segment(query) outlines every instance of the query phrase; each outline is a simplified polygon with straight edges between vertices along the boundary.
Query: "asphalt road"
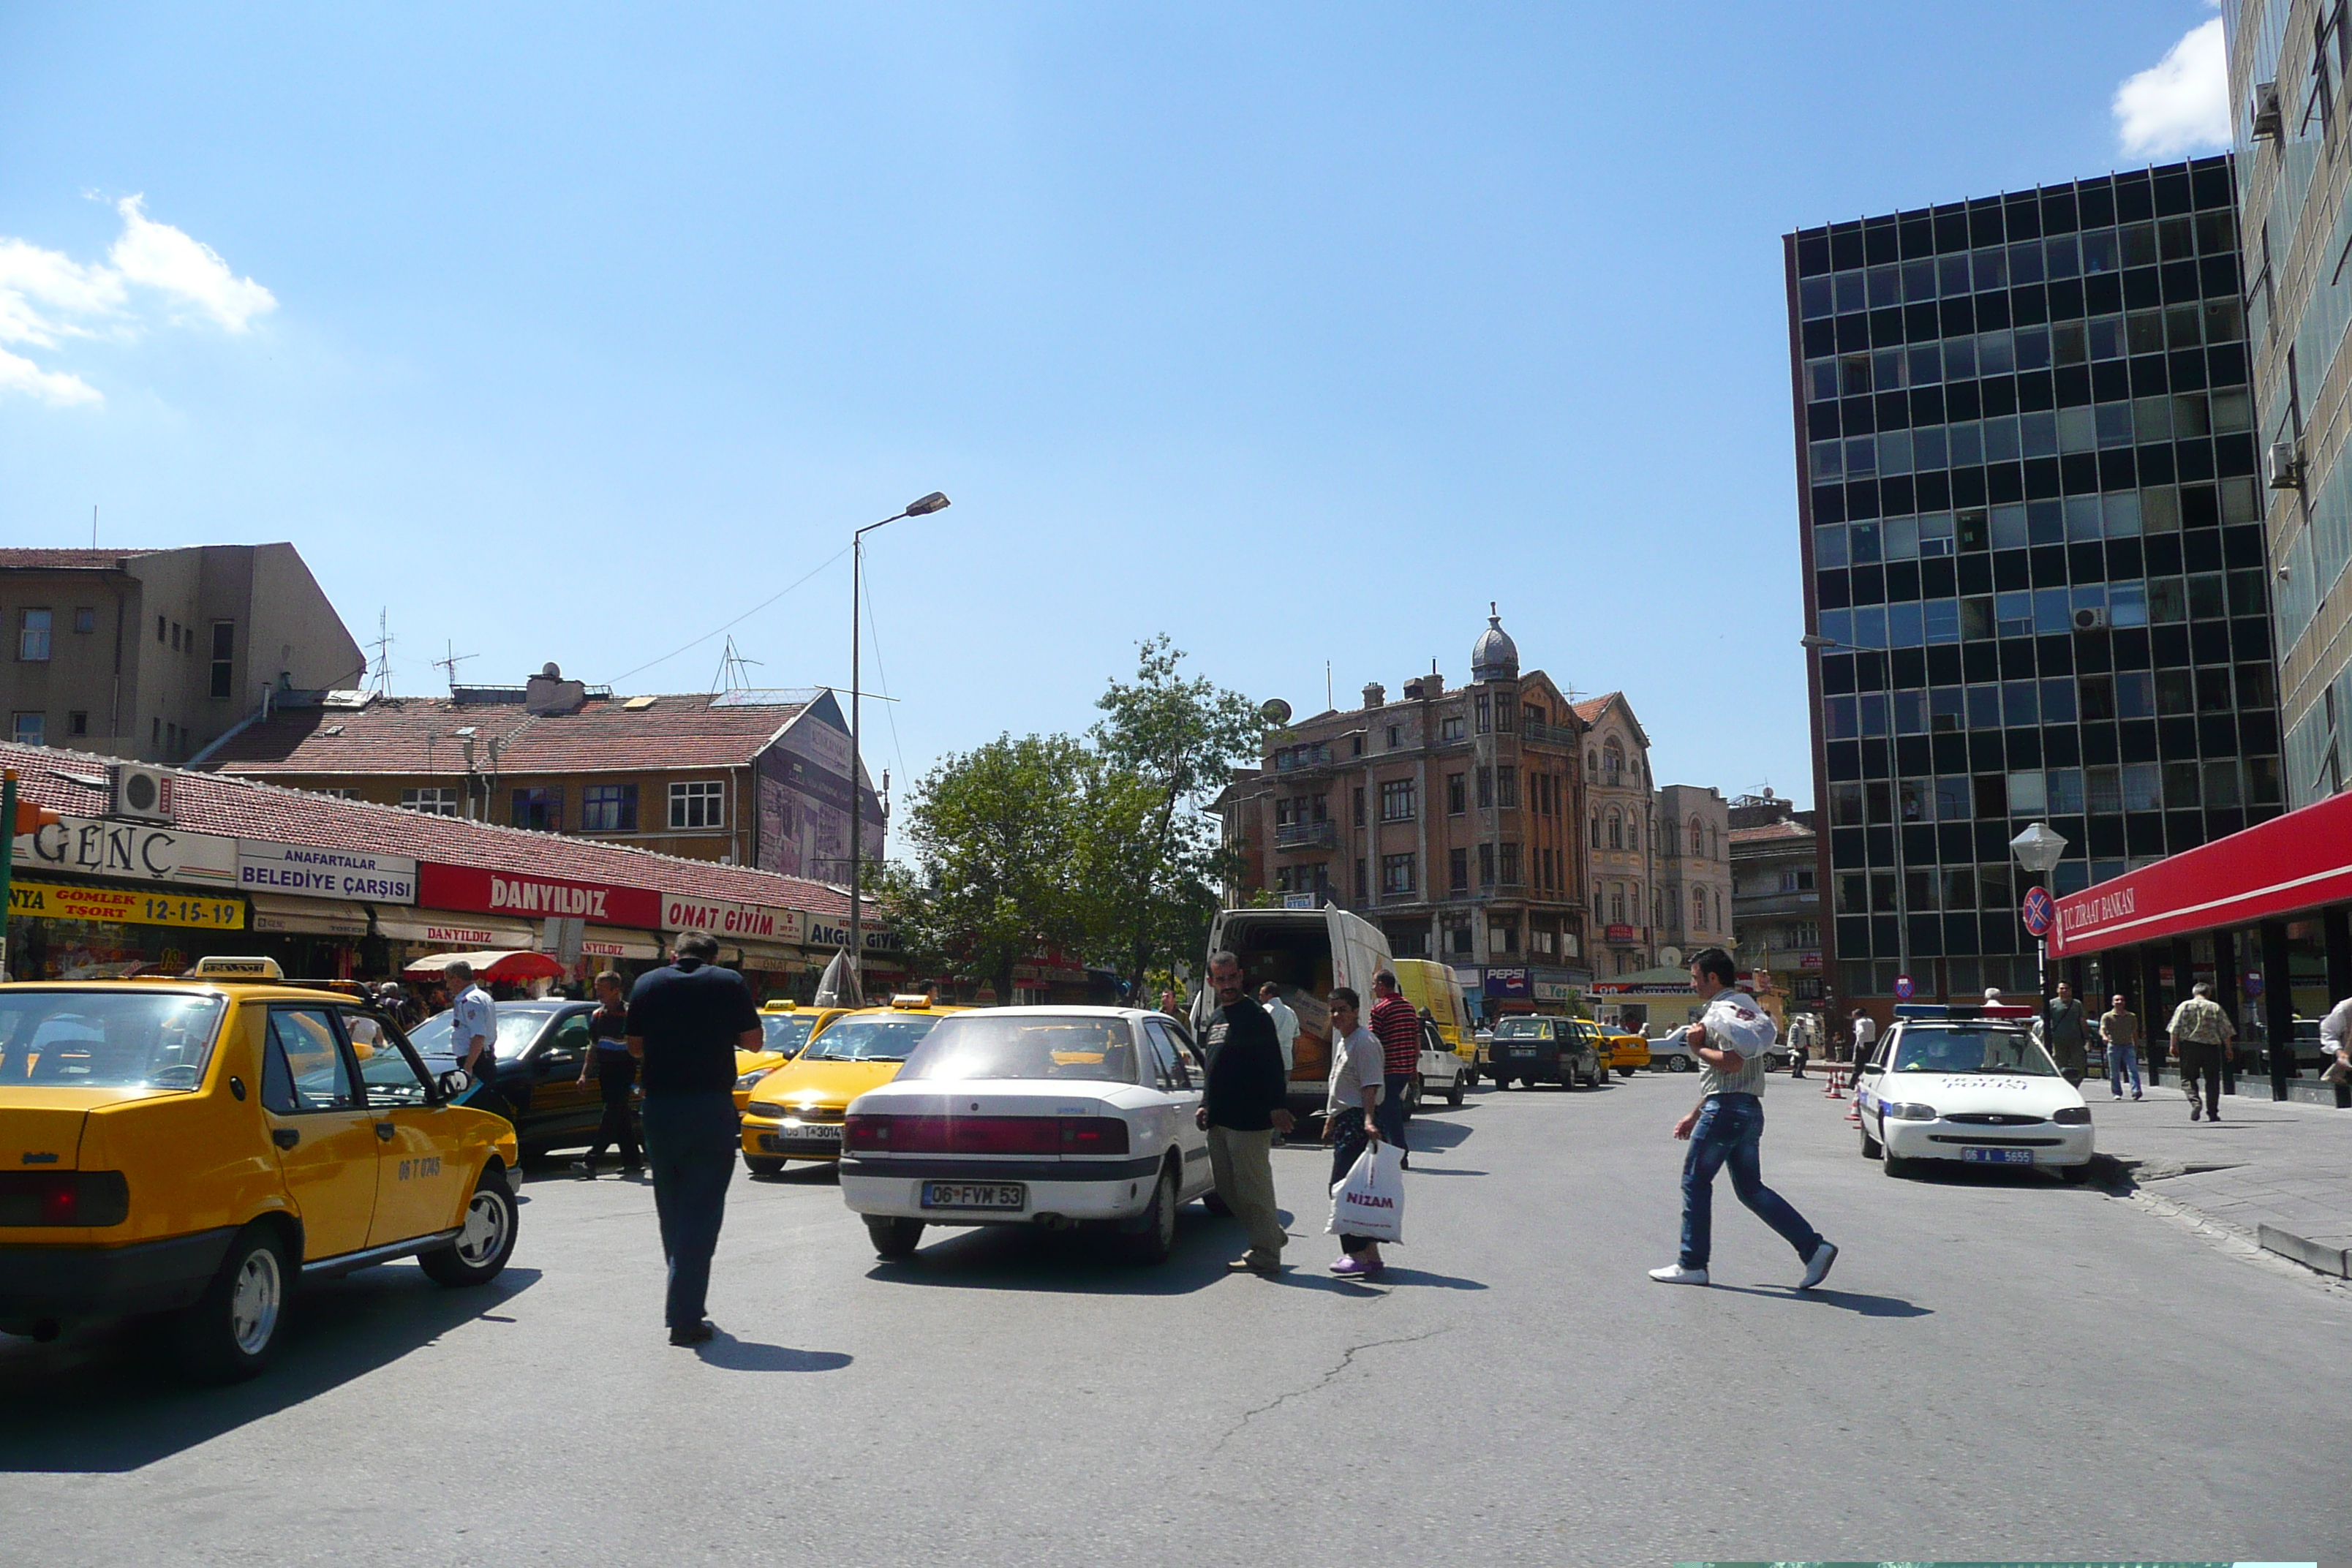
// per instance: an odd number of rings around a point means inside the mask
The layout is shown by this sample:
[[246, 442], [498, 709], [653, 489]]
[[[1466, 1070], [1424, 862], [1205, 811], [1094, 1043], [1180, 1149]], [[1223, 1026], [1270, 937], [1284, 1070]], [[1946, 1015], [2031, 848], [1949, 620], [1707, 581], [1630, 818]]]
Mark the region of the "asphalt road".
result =
[[1078, 1238], [945, 1232], [908, 1264], [879, 1265], [824, 1172], [735, 1184], [711, 1304], [723, 1336], [698, 1352], [667, 1346], [649, 1191], [620, 1181], [531, 1180], [515, 1263], [488, 1291], [446, 1292], [396, 1264], [320, 1289], [268, 1377], [228, 1392], [189, 1392], [154, 1371], [119, 1331], [41, 1346], [0, 1340], [0, 1561], [9, 1563], [822, 1562], [829, 1563], [1664, 1563], [1697, 1559], [2345, 1557], [2352, 1542], [2341, 1464], [2352, 1293], [2233, 1256], [2123, 1199], [2024, 1173], [1888, 1181], [1814, 1088], [1777, 1080], [1767, 1098], [1766, 1176], [1844, 1248], [1825, 1289], [1796, 1296], [1797, 1260], [1721, 1190], [1714, 1289], [1658, 1287], [1643, 1271], [1673, 1257], [1679, 1148], [1665, 1136], [1691, 1080], [1648, 1077], [1597, 1091], [1488, 1091], [1422, 1118], [1400, 1265], [1377, 1287], [1331, 1280], [1318, 1151], [1277, 1153], [1297, 1267], [1279, 1283], [1224, 1272], [1238, 1227], [1190, 1208], [1173, 1261], [1147, 1270], [1108, 1261]]

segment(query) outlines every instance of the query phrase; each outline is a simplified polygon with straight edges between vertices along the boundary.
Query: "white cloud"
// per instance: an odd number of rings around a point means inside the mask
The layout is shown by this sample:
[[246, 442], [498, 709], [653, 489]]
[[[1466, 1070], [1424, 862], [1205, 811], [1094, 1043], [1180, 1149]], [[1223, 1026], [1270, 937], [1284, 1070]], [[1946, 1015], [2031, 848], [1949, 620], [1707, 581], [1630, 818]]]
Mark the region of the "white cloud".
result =
[[[21, 239], [0, 236], [0, 342], [57, 352], [70, 340], [100, 337], [135, 338], [148, 322], [141, 303], [154, 297], [168, 324], [201, 320], [236, 335], [248, 332], [252, 320], [277, 309], [275, 295], [252, 279], [236, 277], [218, 253], [178, 228], [147, 217], [141, 195], [115, 203], [124, 226], [103, 262], [83, 263]], [[19, 393], [60, 407], [101, 404], [102, 395], [76, 374], [44, 369], [30, 360], [0, 347], [0, 396]]]
[[2123, 153], [2133, 157], [2174, 158], [2197, 151], [2226, 147], [2231, 140], [2223, 24], [2217, 16], [2188, 31], [2157, 65], [2129, 78], [2118, 88], [2112, 105]]
[[126, 226], [109, 252], [114, 268], [123, 279], [154, 289], [200, 311], [229, 332], [244, 333], [252, 317], [275, 310], [277, 302], [270, 291], [249, 278], [237, 279], [216, 251], [177, 228], [151, 220], [143, 214], [143, 195], [132, 195], [116, 204]]
[[102, 403], [102, 395], [74, 374], [44, 371], [31, 362], [5, 350], [0, 350], [0, 393], [22, 393], [59, 407]]

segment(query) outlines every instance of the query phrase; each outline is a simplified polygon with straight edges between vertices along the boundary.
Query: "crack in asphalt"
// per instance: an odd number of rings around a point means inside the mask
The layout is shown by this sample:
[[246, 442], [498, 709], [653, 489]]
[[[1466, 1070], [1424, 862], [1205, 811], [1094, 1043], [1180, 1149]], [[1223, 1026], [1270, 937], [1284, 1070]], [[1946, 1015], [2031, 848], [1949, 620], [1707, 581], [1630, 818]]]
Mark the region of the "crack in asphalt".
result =
[[1372, 1349], [1420, 1342], [1454, 1331], [1450, 1325], [1428, 1330], [1417, 1334], [1368, 1342], [1347, 1347], [1339, 1362], [1313, 1384], [1281, 1394], [1268, 1403], [1244, 1412], [1218, 1439], [1208, 1453], [1217, 1455], [1257, 1416], [1270, 1412], [1293, 1400], [1322, 1391], [1349, 1369], [1358, 1355]]

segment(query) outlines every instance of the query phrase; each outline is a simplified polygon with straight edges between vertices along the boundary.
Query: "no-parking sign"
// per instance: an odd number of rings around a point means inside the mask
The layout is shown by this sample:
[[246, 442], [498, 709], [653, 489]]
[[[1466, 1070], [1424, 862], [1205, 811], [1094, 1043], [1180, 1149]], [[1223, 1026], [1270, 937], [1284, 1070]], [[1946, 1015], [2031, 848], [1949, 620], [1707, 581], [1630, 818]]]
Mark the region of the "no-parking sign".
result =
[[1911, 976], [1906, 973], [1899, 975], [1895, 980], [1894, 990], [1897, 999], [1907, 1000], [1913, 996], [1916, 988]]
[[2022, 921], [2028, 931], [2038, 939], [2046, 937], [2054, 923], [2054, 908], [2051, 895], [2044, 888], [2036, 885], [2027, 892], [2021, 907]]

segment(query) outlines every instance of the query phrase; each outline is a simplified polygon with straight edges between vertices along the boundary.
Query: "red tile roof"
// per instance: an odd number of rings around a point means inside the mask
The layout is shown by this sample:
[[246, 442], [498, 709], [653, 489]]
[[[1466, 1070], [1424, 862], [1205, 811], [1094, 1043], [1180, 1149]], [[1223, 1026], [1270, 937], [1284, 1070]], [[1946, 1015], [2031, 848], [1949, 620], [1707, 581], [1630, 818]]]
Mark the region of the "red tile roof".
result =
[[1779, 821], [1755, 826], [1729, 829], [1726, 836], [1729, 843], [1738, 844], [1784, 838], [1811, 838], [1816, 836], [1813, 829], [1792, 820], [1783, 819]]
[[[330, 848], [377, 852], [453, 865], [690, 895], [705, 899], [795, 909], [832, 919], [846, 919], [850, 904], [845, 891], [822, 884], [748, 868], [725, 866], [619, 846], [441, 816], [204, 773], [179, 771], [173, 789], [176, 820], [186, 830]], [[107, 769], [115, 759], [55, 749], [0, 743], [0, 763], [18, 770], [22, 794], [43, 805], [69, 815], [99, 816], [108, 808]]]
[[0, 548], [0, 569], [112, 571], [125, 564], [128, 559], [157, 552], [142, 549], [118, 549], [98, 550], [43, 548]]
[[531, 715], [519, 703], [457, 702], [437, 698], [378, 698], [359, 709], [300, 708], [285, 710], [226, 739], [204, 762], [207, 768], [246, 776], [455, 773], [464, 772], [458, 728], [471, 726], [477, 732], [478, 753], [486, 759], [488, 739], [499, 738], [501, 775], [704, 768], [748, 763], [808, 704], [718, 707], [709, 694], [656, 696], [649, 706], [631, 710], [624, 703], [643, 699], [591, 699], [576, 714]]

